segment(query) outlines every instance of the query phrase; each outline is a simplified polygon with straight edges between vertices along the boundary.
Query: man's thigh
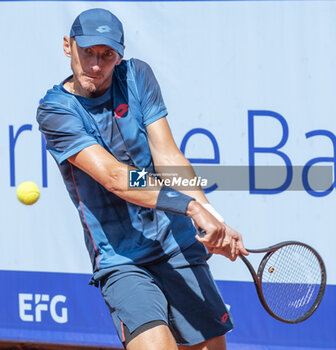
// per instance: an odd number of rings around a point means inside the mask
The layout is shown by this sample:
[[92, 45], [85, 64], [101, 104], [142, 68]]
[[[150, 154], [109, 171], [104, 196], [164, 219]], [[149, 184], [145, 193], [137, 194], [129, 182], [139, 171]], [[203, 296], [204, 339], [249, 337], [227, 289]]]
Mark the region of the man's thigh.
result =
[[221, 335], [223, 336], [216, 337], [208, 340], [202, 343], [194, 345], [195, 346], [178, 346], [178, 350], [226, 350], [226, 342], [225, 335]]
[[[201, 243], [199, 243], [168, 260], [145, 267], [130, 265], [118, 266], [101, 284], [102, 294], [108, 306], [120, 340], [125, 344], [125, 330], [131, 335], [129, 339], [134, 339], [144, 332], [137, 333], [140, 328], [154, 321], [163, 321], [174, 337], [177, 344], [189, 346], [206, 342], [209, 346], [218, 341], [212, 339], [223, 335], [233, 327], [231, 318], [219, 293], [209, 270], [206, 260], [207, 253]], [[226, 349], [219, 346], [218, 350]]]
[[169, 329], [167, 325], [159, 325], [141, 333], [134, 338], [127, 344], [126, 349], [129, 350], [178, 350], [175, 340]]
[[168, 313], [170, 329], [179, 345], [191, 346], [202, 343], [206, 341], [210, 344], [214, 343], [218, 344], [219, 340], [212, 340], [213, 338], [220, 337], [233, 328], [232, 319], [222, 299], [215, 282], [210, 272], [209, 267], [206, 261], [208, 254], [204, 247], [201, 243], [198, 242], [190, 247], [166, 261], [155, 265], [149, 268], [157, 283], [164, 292], [166, 298], [168, 303]]
[[101, 283], [101, 291], [105, 301], [109, 308], [116, 329], [120, 340], [124, 345], [141, 333], [148, 331], [154, 326], [161, 325], [168, 325], [168, 308], [167, 301], [163, 293], [147, 270], [141, 267], [132, 265], [123, 265], [118, 267]]

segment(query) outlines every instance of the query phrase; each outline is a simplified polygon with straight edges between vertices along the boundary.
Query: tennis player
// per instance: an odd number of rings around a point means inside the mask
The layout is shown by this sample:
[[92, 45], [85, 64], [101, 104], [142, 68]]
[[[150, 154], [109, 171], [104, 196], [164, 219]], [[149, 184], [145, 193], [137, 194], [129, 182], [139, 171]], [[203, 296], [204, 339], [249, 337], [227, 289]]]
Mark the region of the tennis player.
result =
[[[187, 170], [187, 177], [193, 178], [195, 175], [189, 163], [176, 146], [166, 119], [167, 111], [156, 79], [149, 65], [137, 59], [124, 60], [124, 35], [121, 22], [109, 11], [102, 9], [92, 9], [83, 12], [74, 20], [69, 37], [64, 37], [64, 53], [71, 61], [72, 75], [48, 91], [38, 108], [37, 119], [47, 142], [47, 148], [57, 162], [69, 195], [77, 209], [83, 226], [86, 244], [93, 266], [92, 284], [100, 287], [121, 341], [126, 349], [166, 350], [185, 349], [221, 350], [226, 348], [224, 334], [233, 328], [232, 320], [217, 289], [206, 262], [210, 252], [219, 253], [234, 261], [240, 253], [247, 254], [242, 242], [241, 235], [227, 225], [209, 203], [200, 188], [185, 193], [167, 186], [154, 186], [149, 190], [130, 190], [129, 183], [130, 168], [137, 172], [139, 179], [163, 166], [184, 166]], [[203, 228], [206, 232], [204, 239], [197, 236], [195, 226]]]

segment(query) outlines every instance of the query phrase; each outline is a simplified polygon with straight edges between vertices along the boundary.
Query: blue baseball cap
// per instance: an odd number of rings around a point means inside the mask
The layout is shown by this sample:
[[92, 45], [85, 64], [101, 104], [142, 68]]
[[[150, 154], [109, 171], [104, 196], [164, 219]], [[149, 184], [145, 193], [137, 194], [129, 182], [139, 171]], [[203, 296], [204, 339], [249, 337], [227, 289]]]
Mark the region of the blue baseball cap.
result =
[[124, 34], [122, 24], [117, 17], [107, 10], [98, 8], [87, 10], [78, 15], [71, 28], [70, 37], [75, 37], [78, 46], [84, 48], [99, 45], [105, 45], [110, 47], [120, 54], [122, 56], [124, 56]]

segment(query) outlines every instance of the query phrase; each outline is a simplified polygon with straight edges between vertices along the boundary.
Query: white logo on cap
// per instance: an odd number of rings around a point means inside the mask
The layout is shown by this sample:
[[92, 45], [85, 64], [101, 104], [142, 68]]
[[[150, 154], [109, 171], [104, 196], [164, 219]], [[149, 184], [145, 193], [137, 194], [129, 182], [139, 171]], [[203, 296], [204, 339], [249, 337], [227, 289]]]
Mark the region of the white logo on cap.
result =
[[111, 32], [112, 30], [109, 26], [105, 25], [101, 26], [100, 25], [97, 29], [96, 27], [96, 31], [101, 32], [99, 33]]

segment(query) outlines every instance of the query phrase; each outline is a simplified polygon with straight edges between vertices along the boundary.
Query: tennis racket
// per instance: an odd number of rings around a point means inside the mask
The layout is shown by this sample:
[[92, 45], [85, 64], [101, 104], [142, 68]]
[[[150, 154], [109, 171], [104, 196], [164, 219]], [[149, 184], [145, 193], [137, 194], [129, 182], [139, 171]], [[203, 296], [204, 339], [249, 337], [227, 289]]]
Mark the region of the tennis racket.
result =
[[[287, 241], [262, 249], [246, 249], [250, 253], [266, 253], [263, 257], [256, 272], [249, 261], [245, 256], [240, 255], [241, 260], [245, 263], [251, 274], [261, 303], [267, 312], [273, 317], [278, 320], [286, 323], [295, 324], [303, 321], [310, 317], [316, 310], [322, 301], [326, 286], [326, 271], [324, 263], [320, 255], [311, 247], [307, 244], [295, 241]], [[202, 230], [198, 233], [204, 237], [205, 232]]]

